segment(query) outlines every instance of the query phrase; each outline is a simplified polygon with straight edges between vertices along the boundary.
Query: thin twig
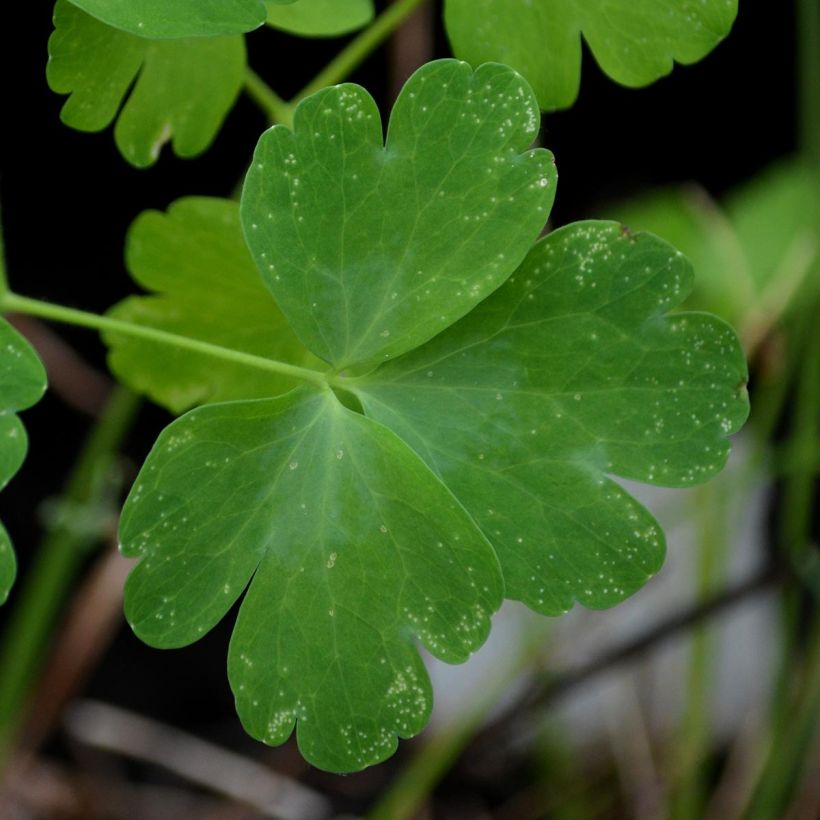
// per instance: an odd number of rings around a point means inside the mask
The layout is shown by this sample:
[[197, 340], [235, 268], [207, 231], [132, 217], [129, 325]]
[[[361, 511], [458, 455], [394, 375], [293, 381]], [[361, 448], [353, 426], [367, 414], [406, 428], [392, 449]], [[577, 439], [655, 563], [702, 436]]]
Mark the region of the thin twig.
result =
[[324, 796], [285, 776], [275, 772], [262, 764], [165, 724], [98, 701], [86, 700], [79, 702], [68, 711], [65, 721], [66, 730], [70, 737], [87, 745], [106, 750], [161, 767], [193, 783], [252, 807], [266, 816], [289, 820], [321, 820], [331, 814], [331, 805]]
[[586, 662], [558, 673], [550, 678], [537, 680], [526, 689], [517, 701], [492, 721], [476, 738], [474, 746], [495, 745], [501, 736], [511, 737], [532, 724], [532, 716], [564, 695], [569, 691], [613, 668], [633, 660], [692, 627], [713, 618], [772, 585], [781, 578], [776, 568], [769, 567], [745, 581], [730, 588], [704, 602], [671, 616], [632, 640], [615, 647]]

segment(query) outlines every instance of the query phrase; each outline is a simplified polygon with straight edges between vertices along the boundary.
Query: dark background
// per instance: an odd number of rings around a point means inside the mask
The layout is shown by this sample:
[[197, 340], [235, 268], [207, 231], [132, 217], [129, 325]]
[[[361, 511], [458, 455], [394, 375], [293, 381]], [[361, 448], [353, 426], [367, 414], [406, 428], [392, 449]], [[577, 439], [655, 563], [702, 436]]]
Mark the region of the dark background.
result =
[[[59, 123], [62, 99], [46, 88], [45, 70], [52, 4], [30, 0], [4, 12], [2, 27], [2, 126], [0, 130], [0, 191], [11, 285], [20, 293], [100, 312], [133, 290], [122, 262], [123, 238], [130, 222], [145, 208], [163, 208], [180, 196], [195, 194], [226, 196], [236, 187], [265, 122], [251, 101], [241, 98], [211, 150], [197, 160], [180, 161], [166, 148], [156, 166], [146, 171], [130, 168], [117, 152], [110, 130], [94, 135], [77, 133]], [[600, 202], [656, 184], [696, 179], [716, 196], [795, 148], [794, 20], [791, 4], [745, 1], [730, 37], [697, 66], [677, 68], [671, 76], [642, 91], [623, 89], [605, 78], [586, 55], [580, 99], [570, 111], [544, 117], [543, 142], [555, 153], [560, 179], [553, 219], [556, 225], [591, 215]], [[244, 750], [256, 748], [239, 728], [224, 670], [231, 618], [190, 649], [161, 652], [140, 644], [124, 626], [89, 684], [87, 694], [151, 715]], [[16, 542], [23, 580], [38, 539], [38, 511], [45, 500], [58, 494], [91, 421], [51, 394], [23, 416], [32, 438], [27, 463], [0, 499], [0, 513]], [[266, 30], [249, 36], [250, 64], [285, 98], [295, 92], [339, 49], [338, 41], [306, 42]], [[134, 471], [168, 416], [156, 408], [146, 408], [127, 446]], [[352, 78], [366, 86], [385, 109], [388, 84], [385, 52], [381, 50]], [[104, 352], [94, 333], [61, 327], [58, 332], [93, 365], [104, 369]], [[437, 32], [437, 56], [448, 56], [445, 38]], [[389, 777], [383, 768], [357, 777]]]

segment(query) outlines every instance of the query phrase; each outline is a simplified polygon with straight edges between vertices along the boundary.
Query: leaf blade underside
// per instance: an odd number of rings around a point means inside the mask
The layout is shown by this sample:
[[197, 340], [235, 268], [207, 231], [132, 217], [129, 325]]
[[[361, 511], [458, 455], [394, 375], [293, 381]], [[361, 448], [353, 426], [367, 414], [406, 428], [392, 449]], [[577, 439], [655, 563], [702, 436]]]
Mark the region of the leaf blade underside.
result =
[[102, 130], [116, 119], [114, 133], [116, 144], [126, 160], [138, 167], [148, 167], [157, 161], [162, 146], [170, 141], [176, 154], [186, 158], [198, 155], [209, 147], [239, 95], [244, 81], [246, 58], [244, 41], [241, 36], [205, 37], [163, 41], [145, 39], [111, 27], [78, 9], [66, 0], [57, 0], [54, 15], [55, 30], [49, 40], [48, 83], [53, 92], [70, 95], [61, 111], [62, 122], [77, 130], [94, 132]]
[[707, 54], [728, 34], [737, 12], [737, 0], [609, 0], [605, 4], [594, 0], [445, 0], [445, 23], [454, 54], [476, 65], [489, 60], [506, 63], [520, 71], [534, 88], [543, 110], [548, 111], [570, 107], [577, 97], [581, 73], [581, 36], [585, 39], [601, 68], [616, 82], [631, 87], [645, 86], [670, 72], [675, 62], [686, 64], [696, 62]]
[[[166, 214], [154, 211], [144, 212], [132, 225], [126, 243], [126, 264], [136, 282], [149, 291], [149, 295], [128, 297], [108, 312], [112, 317], [248, 353], [303, 366], [320, 364], [299, 343], [265, 287], [244, 242], [239, 221], [239, 203], [216, 198], [190, 197], [173, 202]], [[108, 333], [103, 336], [109, 348], [109, 366], [122, 381], [177, 414], [206, 402], [268, 397], [286, 392], [298, 384], [291, 377], [222, 361], [144, 339]]]

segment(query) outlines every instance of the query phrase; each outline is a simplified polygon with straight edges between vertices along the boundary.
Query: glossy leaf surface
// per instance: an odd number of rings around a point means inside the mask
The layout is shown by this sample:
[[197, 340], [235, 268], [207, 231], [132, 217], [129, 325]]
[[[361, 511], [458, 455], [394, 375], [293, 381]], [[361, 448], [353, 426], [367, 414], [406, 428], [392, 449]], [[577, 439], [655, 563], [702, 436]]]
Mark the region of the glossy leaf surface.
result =
[[133, 165], [144, 167], [155, 163], [163, 145], [170, 141], [176, 154], [182, 157], [192, 157], [206, 150], [213, 140], [241, 90], [245, 71], [245, 47], [242, 37], [234, 36], [163, 41], [147, 40], [110, 27], [78, 9], [66, 0], [58, 0], [55, 9], [55, 30], [49, 41], [48, 83], [55, 92], [70, 95], [61, 112], [61, 118], [68, 125], [82, 131], [100, 131], [116, 119], [115, 140], [123, 156]]
[[571, 225], [540, 241], [508, 283], [463, 320], [420, 349], [390, 363], [355, 384], [367, 414], [391, 427], [426, 460], [458, 497], [494, 544], [504, 571], [508, 595], [543, 613], [560, 614], [577, 601], [594, 608], [611, 606], [638, 589], [661, 565], [664, 535], [649, 513], [608, 477], [614, 475], [666, 486], [692, 486], [720, 471], [728, 453], [727, 436], [738, 429], [747, 416], [746, 365], [733, 330], [715, 317], [696, 313], [666, 314], [690, 291], [692, 275], [689, 263], [669, 245], [648, 234], [630, 234], [614, 223], [590, 222]]
[[[266, 10], [262, 0], [70, 0], [74, 5], [106, 24], [129, 33], [152, 39], [178, 38], [238, 34], [250, 31], [262, 25], [265, 20]], [[272, 3], [287, 2], [292, 0], [267, 0]]]
[[268, 23], [273, 26], [292, 33], [312, 37], [340, 35], [363, 27], [373, 18], [374, 12], [373, 0], [300, 0], [285, 4], [268, 1]]
[[[129, 297], [111, 310], [114, 317], [248, 353], [302, 365], [319, 364], [298, 341], [264, 285], [246, 247], [240, 227], [238, 204], [233, 201], [209, 198], [186, 198], [171, 205], [167, 214], [151, 211], [142, 214], [131, 227], [126, 246], [126, 263], [135, 280], [152, 295]], [[297, 386], [293, 380], [278, 374], [222, 361], [148, 340], [109, 334], [105, 337], [110, 349], [109, 365], [121, 380], [176, 413], [206, 402], [277, 395]]]
[[693, 63], [705, 56], [727, 35], [737, 13], [737, 0], [446, 0], [445, 19], [448, 34], [456, 55], [474, 64], [490, 61], [505, 62], [520, 71], [532, 85], [544, 111], [570, 107], [577, 97], [581, 76], [582, 35], [600, 66], [613, 80], [631, 87], [644, 86], [669, 73], [675, 63]]
[[277, 125], [261, 137], [242, 195], [242, 218], [248, 245], [280, 308], [305, 346], [338, 368], [377, 362], [414, 348], [465, 314], [511, 275], [542, 228], [554, 197], [555, 173], [551, 155], [543, 149], [527, 150], [539, 130], [537, 102], [519, 75], [502, 65], [485, 65], [473, 73], [465, 63], [445, 59], [425, 65], [408, 80], [393, 109], [385, 145], [378, 108], [361, 86], [341, 85], [320, 92], [302, 102], [296, 111], [294, 132]]
[[212, 405], [192, 411], [163, 431], [128, 499], [121, 520], [121, 539], [126, 556], [141, 558], [126, 584], [125, 615], [139, 637], [157, 647], [177, 647], [196, 641], [222, 617], [247, 588], [230, 646], [229, 673], [242, 722], [252, 735], [272, 745], [286, 741], [296, 723], [300, 749], [310, 763], [331, 771], [353, 771], [382, 760], [394, 752], [398, 736], [409, 737], [422, 729], [431, 707], [430, 684], [413, 638], [443, 660], [461, 662], [484, 641], [504, 590], [493, 549], [463, 509], [420, 459], [390, 431], [339, 404], [332, 393], [300, 389], [278, 399]]
[[[27, 449], [27, 439], [25, 430], [16, 413], [33, 405], [41, 398], [46, 388], [46, 374], [41, 362], [27, 341], [4, 320], [0, 318], [0, 489], [4, 488], [23, 463]], [[4, 527], [0, 523], [0, 604], [6, 601], [15, 576], [16, 563], [10, 539]]]

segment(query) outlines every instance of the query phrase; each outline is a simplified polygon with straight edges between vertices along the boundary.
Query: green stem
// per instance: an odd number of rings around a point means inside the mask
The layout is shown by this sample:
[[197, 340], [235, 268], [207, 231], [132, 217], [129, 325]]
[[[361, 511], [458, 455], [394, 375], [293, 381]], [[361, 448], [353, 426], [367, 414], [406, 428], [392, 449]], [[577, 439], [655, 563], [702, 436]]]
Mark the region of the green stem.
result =
[[346, 78], [426, 0], [395, 0], [372, 24], [349, 43], [293, 100], [293, 105], [310, 95], [328, 86], [335, 85]]
[[275, 372], [309, 382], [324, 388], [329, 384], [326, 375], [318, 371], [239, 351], [161, 330], [26, 297], [8, 292], [0, 298], [0, 305], [4, 310], [17, 312], [105, 332], [125, 335], [188, 350], [238, 364], [270, 372]]
[[111, 469], [122, 440], [130, 428], [140, 405], [139, 397], [124, 388], [117, 388], [110, 398], [98, 423], [91, 433], [70, 477], [58, 510], [50, 524], [33, 566], [25, 575], [0, 648], [0, 764], [5, 762], [24, 714], [25, 703], [32, 694], [56, 617], [90, 549], [100, 541], [114, 507], [108, 510], [105, 500], [112, 492]]
[[257, 74], [248, 67], [245, 78], [245, 91], [266, 115], [271, 125], [278, 123], [290, 127], [292, 126], [293, 112], [293, 106], [278, 96], [274, 90]]

